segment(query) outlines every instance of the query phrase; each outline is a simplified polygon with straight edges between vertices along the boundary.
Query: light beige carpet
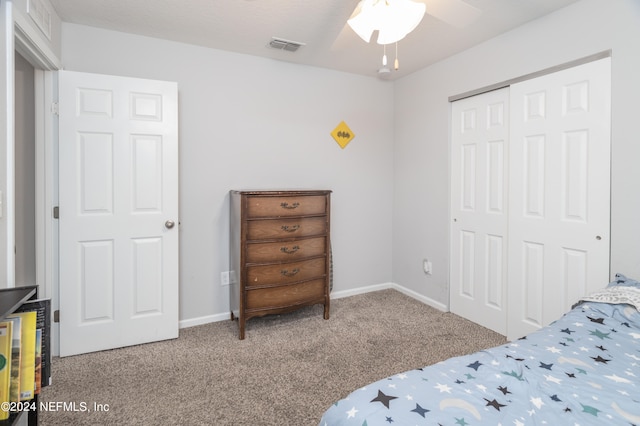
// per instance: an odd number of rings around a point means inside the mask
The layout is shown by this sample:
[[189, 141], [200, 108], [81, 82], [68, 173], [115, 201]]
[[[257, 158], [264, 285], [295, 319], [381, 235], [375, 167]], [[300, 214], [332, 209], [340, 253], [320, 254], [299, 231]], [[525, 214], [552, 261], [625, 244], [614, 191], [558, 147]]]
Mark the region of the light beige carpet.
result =
[[[54, 359], [52, 363], [53, 385], [42, 390], [41, 402], [68, 403], [57, 411], [40, 413], [40, 425], [243, 425], [294, 426], [317, 425], [322, 414], [332, 403], [365, 384], [401, 372], [429, 365], [452, 356], [457, 356], [505, 343], [504, 337], [450, 313], [441, 312], [394, 290], [384, 290], [331, 301], [331, 319], [322, 319], [322, 306], [308, 307], [290, 314], [251, 319], [247, 323], [246, 340], [238, 340], [237, 323], [229, 320], [180, 330], [179, 339], [90, 354]], [[96, 404], [109, 411], [93, 411]], [[81, 410], [85, 406], [88, 411], [71, 411], [72, 405]]]

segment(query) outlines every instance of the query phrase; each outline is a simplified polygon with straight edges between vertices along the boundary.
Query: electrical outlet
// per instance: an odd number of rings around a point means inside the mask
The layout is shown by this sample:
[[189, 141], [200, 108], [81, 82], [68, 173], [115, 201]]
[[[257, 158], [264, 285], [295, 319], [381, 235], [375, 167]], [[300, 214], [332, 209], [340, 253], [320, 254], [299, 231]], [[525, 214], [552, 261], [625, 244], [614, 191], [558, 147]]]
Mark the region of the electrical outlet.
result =
[[233, 284], [237, 282], [236, 272], [234, 271], [230, 271], [229, 278], [230, 285], [231, 284]]
[[221, 285], [224, 286], [228, 286], [230, 283], [230, 272], [228, 271], [223, 271], [225, 272], [221, 272]]

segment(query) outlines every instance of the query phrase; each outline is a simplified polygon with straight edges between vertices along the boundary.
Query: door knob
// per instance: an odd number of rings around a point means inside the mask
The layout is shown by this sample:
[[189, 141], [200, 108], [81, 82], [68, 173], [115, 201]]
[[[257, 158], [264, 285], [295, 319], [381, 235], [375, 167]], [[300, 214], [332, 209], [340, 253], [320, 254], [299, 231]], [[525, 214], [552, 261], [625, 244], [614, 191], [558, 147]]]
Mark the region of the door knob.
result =
[[174, 227], [175, 223], [171, 220], [167, 220], [165, 223], [165, 227], [168, 229], [172, 229]]

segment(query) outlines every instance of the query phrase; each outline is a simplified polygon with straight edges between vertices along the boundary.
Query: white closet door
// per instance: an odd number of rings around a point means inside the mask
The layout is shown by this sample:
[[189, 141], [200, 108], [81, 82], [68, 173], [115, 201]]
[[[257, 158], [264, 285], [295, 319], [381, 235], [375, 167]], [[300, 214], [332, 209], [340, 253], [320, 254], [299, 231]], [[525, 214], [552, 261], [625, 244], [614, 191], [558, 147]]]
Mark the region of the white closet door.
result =
[[605, 285], [609, 278], [610, 219], [610, 59], [608, 58], [511, 85], [510, 184], [508, 302], [508, 339], [518, 338], [556, 320], [582, 296]]
[[509, 92], [507, 88], [460, 100], [452, 104], [452, 134], [451, 207], [452, 217], [450, 283], [450, 310], [455, 313], [502, 334], [506, 334], [506, 301], [508, 204], [507, 199], [507, 171], [509, 124]]

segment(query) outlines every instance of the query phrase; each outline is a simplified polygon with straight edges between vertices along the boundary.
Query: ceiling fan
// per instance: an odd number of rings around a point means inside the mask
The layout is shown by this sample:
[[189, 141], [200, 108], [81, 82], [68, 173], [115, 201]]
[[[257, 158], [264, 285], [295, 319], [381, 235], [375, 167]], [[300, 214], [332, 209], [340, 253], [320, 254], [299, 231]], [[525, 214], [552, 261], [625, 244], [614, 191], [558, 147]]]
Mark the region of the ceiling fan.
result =
[[366, 18], [370, 18], [377, 14], [376, 18], [381, 20], [386, 13], [387, 17], [393, 13], [395, 19], [406, 28], [404, 32], [389, 28], [379, 32], [377, 41], [379, 45], [392, 43], [402, 38], [419, 24], [425, 12], [430, 15], [457, 28], [465, 27], [477, 19], [482, 12], [478, 9], [461, 0], [360, 0], [347, 22], [352, 28], [364, 41], [369, 42], [372, 34], [377, 28], [372, 27]]
[[382, 70], [389, 71], [386, 67], [386, 44], [396, 43], [396, 58], [395, 69], [398, 70], [397, 49], [397, 42], [402, 39], [419, 25], [425, 13], [430, 15], [456, 28], [462, 28], [471, 24], [482, 14], [481, 10], [461, 0], [360, 0], [347, 22], [342, 32], [343, 35], [346, 29], [351, 34], [356, 34], [367, 43], [371, 42], [373, 33], [377, 31], [376, 43], [385, 45]]

